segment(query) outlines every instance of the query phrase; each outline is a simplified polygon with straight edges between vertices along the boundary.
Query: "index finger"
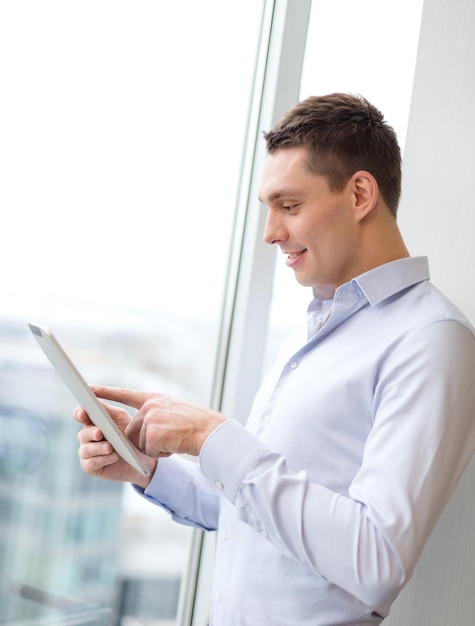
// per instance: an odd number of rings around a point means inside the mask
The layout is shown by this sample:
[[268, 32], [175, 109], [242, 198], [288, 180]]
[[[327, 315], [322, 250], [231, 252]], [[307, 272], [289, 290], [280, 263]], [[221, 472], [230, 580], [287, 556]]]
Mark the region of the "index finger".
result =
[[143, 405], [153, 394], [149, 392], [128, 389], [126, 388], [119, 388], [96, 385], [89, 385], [94, 394], [99, 398], [116, 402], [132, 407], [139, 410]]

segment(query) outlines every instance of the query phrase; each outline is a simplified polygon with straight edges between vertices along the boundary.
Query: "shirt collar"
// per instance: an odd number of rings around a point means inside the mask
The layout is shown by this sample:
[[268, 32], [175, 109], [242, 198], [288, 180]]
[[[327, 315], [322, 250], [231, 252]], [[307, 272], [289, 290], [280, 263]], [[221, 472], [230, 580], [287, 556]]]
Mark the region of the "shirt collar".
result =
[[405, 289], [430, 278], [428, 260], [424, 255], [419, 257], [409, 257], [400, 259], [384, 264], [366, 272], [354, 278], [350, 283], [358, 285], [371, 306], [377, 305], [386, 299]]

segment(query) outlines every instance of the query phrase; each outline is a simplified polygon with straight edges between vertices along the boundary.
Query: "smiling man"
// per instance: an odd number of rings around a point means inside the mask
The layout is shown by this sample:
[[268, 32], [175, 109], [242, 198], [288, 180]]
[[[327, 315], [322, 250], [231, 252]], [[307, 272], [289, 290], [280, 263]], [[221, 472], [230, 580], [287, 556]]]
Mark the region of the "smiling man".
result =
[[[157, 393], [95, 387], [98, 397], [123, 403], [138, 410], [132, 420], [125, 410], [110, 406], [109, 411], [143, 454], [153, 477], [145, 479], [121, 460], [80, 408], [73, 415], [81, 423], [79, 455], [83, 469], [94, 476], [133, 482], [145, 498], [169, 511], [176, 521], [208, 530], [219, 530], [210, 624], [222, 626], [365, 625], [381, 623], [398, 593], [409, 579], [425, 543], [475, 449], [475, 338], [470, 322], [430, 283], [426, 258], [411, 258], [398, 229], [396, 215], [401, 186], [401, 158], [396, 136], [377, 109], [362, 98], [344, 94], [308, 98], [294, 107], [265, 137], [269, 155], [263, 172], [260, 196], [268, 211], [264, 240], [280, 247], [299, 283], [313, 288], [314, 299], [309, 303], [307, 338], [276, 364], [255, 399], [246, 427], [215, 411]], [[198, 466], [172, 454], [181, 452], [199, 455]]]

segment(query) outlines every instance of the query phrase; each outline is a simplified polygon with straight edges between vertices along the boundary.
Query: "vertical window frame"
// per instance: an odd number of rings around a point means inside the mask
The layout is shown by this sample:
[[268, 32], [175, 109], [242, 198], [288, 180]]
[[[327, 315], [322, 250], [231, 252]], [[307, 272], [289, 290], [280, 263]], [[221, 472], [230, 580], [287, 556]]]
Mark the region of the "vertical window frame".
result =
[[[276, 258], [275, 250], [262, 242], [262, 237], [265, 221], [265, 212], [257, 199], [261, 173], [266, 157], [266, 149], [262, 133], [272, 127], [298, 100], [311, 5], [311, 0], [264, 0], [261, 33], [258, 49], [237, 201], [233, 239], [229, 258], [227, 288], [225, 295], [211, 406], [244, 424], [260, 382], [264, 361]], [[181, 626], [203, 626], [208, 623], [208, 601], [211, 594], [215, 546], [214, 536], [195, 529], [191, 541], [187, 573], [182, 582], [177, 622]]]

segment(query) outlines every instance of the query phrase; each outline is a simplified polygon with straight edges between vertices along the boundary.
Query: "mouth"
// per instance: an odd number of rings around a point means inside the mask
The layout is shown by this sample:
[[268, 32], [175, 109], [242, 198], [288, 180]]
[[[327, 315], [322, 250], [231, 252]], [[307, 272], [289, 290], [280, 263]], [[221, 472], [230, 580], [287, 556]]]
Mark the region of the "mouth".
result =
[[302, 254], [307, 250], [305, 249], [302, 249], [293, 251], [287, 250], [282, 250], [282, 254], [287, 255], [287, 258], [291, 260], [296, 258]]
[[306, 250], [307, 249], [303, 249], [303, 250], [288, 252], [284, 252], [287, 256], [286, 262], [287, 266], [292, 268], [296, 266], [301, 257], [305, 254]]

